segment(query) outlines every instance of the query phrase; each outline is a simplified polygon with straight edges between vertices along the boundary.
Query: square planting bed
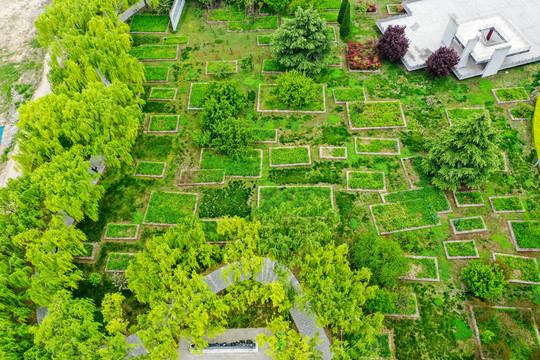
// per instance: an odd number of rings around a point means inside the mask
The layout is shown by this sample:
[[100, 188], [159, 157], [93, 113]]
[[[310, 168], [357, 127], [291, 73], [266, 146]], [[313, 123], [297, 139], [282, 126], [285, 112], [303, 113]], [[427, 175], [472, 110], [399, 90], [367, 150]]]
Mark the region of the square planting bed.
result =
[[322, 146], [319, 149], [319, 155], [320, 159], [344, 160], [346, 160], [348, 156], [348, 151], [347, 147]]
[[185, 217], [185, 216], [193, 214], [196, 212], [199, 194], [195, 194], [175, 192], [154, 191], [151, 195], [144, 219], [144, 224], [149, 225], [170, 226], [175, 225]]
[[394, 318], [415, 319], [419, 319], [420, 317], [417, 298], [415, 293], [406, 293], [398, 292], [394, 293], [388, 292], [387, 294], [388, 298], [386, 302], [389, 306], [390, 313], [384, 315], [388, 317]]
[[509, 115], [511, 119], [512, 120], [516, 121], [525, 120], [529, 120], [533, 117], [534, 111], [534, 107], [527, 103], [521, 102], [523, 103], [518, 104], [515, 108], [509, 109], [508, 110]]
[[470, 259], [479, 258], [479, 253], [474, 240], [452, 240], [448, 241], [443, 241], [443, 243], [447, 259], [457, 260], [460, 259]]
[[136, 167], [134, 172], [134, 176], [139, 177], [162, 178], [165, 174], [167, 163], [165, 162], [140, 161], [137, 161]]
[[251, 213], [252, 207], [250, 202], [253, 197], [254, 185], [236, 180], [228, 183], [226, 187], [206, 188], [201, 190], [201, 199], [198, 206], [198, 214], [201, 219], [206, 220], [217, 220], [226, 216], [231, 217], [237, 216], [242, 218], [249, 217]]
[[233, 74], [238, 73], [238, 60], [232, 60], [230, 61], [212, 61], [206, 62], [205, 73], [206, 75], [225, 74]]
[[177, 89], [175, 88], [152, 88], [149, 96], [149, 100], [168, 101], [175, 100], [176, 98], [177, 93]]
[[175, 133], [179, 131], [179, 127], [180, 115], [151, 115], [149, 122], [148, 133]]
[[440, 278], [438, 265], [438, 261], [437, 257], [422, 256], [404, 255], [408, 259], [410, 264], [410, 268], [409, 272], [399, 279], [403, 280], [418, 281], [431, 281], [436, 282], [440, 281]]
[[168, 82], [170, 69], [168, 66], [145, 66], [144, 69], [145, 74], [145, 78], [147, 82], [153, 82], [157, 83], [164, 82], [162, 83]]
[[519, 213], [526, 212], [521, 198], [516, 196], [496, 196], [489, 198], [490, 204], [492, 209], [495, 214], [504, 213]]
[[79, 256], [74, 256], [73, 259], [80, 260], [94, 260], [96, 256], [99, 245], [98, 243], [82, 243], [84, 249], [84, 253]]
[[514, 88], [493, 89], [492, 91], [496, 100], [498, 104], [505, 103], [513, 103], [521, 101], [526, 101], [530, 100], [530, 97], [526, 90], [522, 87], [516, 87]]
[[[470, 311], [472, 316], [473, 327], [480, 352], [481, 359], [534, 359], [525, 354], [538, 354], [540, 338], [537, 325], [532, 310], [528, 308], [515, 308], [497, 306], [493, 307], [470, 307]], [[489, 331], [493, 336], [486, 337]]]
[[[389, 331], [385, 331], [380, 334], [376, 335], [374, 342], [370, 345], [368, 349], [361, 350], [355, 345], [359, 340], [363, 345], [363, 336], [365, 335], [360, 332], [343, 332], [342, 334], [343, 340], [349, 344], [346, 348], [354, 349], [354, 354], [358, 355], [360, 360], [389, 360], [393, 359], [393, 333]], [[373, 357], [373, 353], [378, 354], [378, 357]]]
[[311, 159], [311, 152], [309, 144], [304, 146], [282, 147], [275, 147], [269, 149], [270, 162], [270, 167], [281, 167], [304, 166], [308, 166], [312, 164]]
[[355, 150], [356, 154], [371, 155], [400, 155], [401, 151], [399, 139], [395, 138], [377, 138], [355, 137]]
[[276, 129], [252, 129], [251, 132], [255, 143], [277, 143], [278, 141], [278, 130]]
[[385, 176], [384, 172], [362, 171], [347, 171], [346, 176], [347, 186], [347, 190], [354, 191], [386, 191], [386, 187]]
[[454, 219], [450, 219], [450, 225], [455, 235], [474, 233], [480, 232], [484, 232], [488, 230], [482, 216], [475, 216], [473, 217], [462, 218]]
[[212, 150], [203, 148], [201, 151], [200, 162], [200, 169], [225, 169], [225, 176], [232, 177], [259, 178], [262, 176], [263, 150], [258, 149], [250, 149], [244, 157], [240, 158], [236, 158], [216, 153]]
[[179, 47], [171, 45], [144, 45], [137, 48], [130, 49], [130, 54], [139, 60], [144, 61], [158, 61], [177, 60]]
[[540, 275], [537, 260], [536, 258], [521, 256], [497, 253], [492, 253], [492, 260], [500, 264], [505, 274], [506, 281], [516, 283], [534, 285], [540, 285]]
[[163, 40], [163, 44], [166, 45], [187, 45], [189, 42], [189, 36], [185, 35], [182, 35], [178, 36], [174, 36], [164, 37]]
[[505, 152], [500, 152], [499, 155], [499, 169], [498, 171], [504, 172], [508, 172], [509, 168], [508, 167], [508, 160], [507, 156]]
[[261, 73], [266, 74], [278, 74], [286, 72], [286, 68], [282, 67], [278, 62], [276, 59], [264, 59], [262, 68]]
[[166, 34], [168, 30], [169, 24], [169, 16], [163, 15], [134, 15], [131, 24], [130, 28], [130, 32], [135, 33], [157, 33]]
[[405, 14], [405, 12], [404, 8], [402, 4], [388, 4], [387, 6], [387, 10], [389, 15], [398, 15]]
[[407, 126], [405, 118], [400, 101], [381, 101], [379, 102], [355, 102], [346, 104], [349, 124], [351, 130], [389, 129], [398, 128], [406, 128]]
[[189, 186], [212, 185], [217, 185], [225, 183], [225, 170], [219, 169], [202, 169], [198, 170], [182, 170], [180, 174], [179, 185]]
[[342, 67], [343, 63], [343, 58], [340, 56], [334, 55], [332, 55], [328, 57], [326, 66], [331, 67]]
[[453, 193], [454, 199], [457, 207], [474, 207], [485, 206], [484, 201], [481, 194], [478, 190], [474, 190], [470, 191], [455, 192]]
[[316, 87], [317, 95], [317, 100], [313, 103], [297, 108], [295, 107], [291, 108], [287, 105], [282, 103], [279, 101], [275, 92], [276, 86], [275, 84], [271, 84], [267, 85], [263, 84], [259, 84], [258, 100], [257, 105], [257, 112], [276, 113], [313, 113], [313, 114], [326, 112], [326, 108], [325, 85], [319, 83]]
[[453, 125], [452, 120], [457, 121], [468, 118], [470, 116], [478, 115], [483, 114], [486, 110], [485, 108], [481, 107], [479, 108], [458, 108], [446, 109], [446, 115], [450, 125]]
[[425, 228], [441, 225], [440, 220], [432, 204], [425, 199], [415, 199], [393, 203], [370, 205], [370, 209], [375, 226], [379, 235], [388, 234]]
[[513, 220], [509, 220], [508, 223], [510, 230], [512, 241], [517, 251], [540, 251], [540, 221], [529, 221]]
[[136, 240], [139, 235], [140, 225], [136, 224], [107, 224], [104, 237], [105, 240]]
[[409, 200], [418, 199], [423, 199], [429, 202], [433, 207], [437, 213], [447, 213], [452, 211], [452, 210], [443, 190], [435, 187], [428, 187], [417, 189], [400, 191], [388, 193], [382, 195], [384, 201], [389, 203]]
[[353, 102], [357, 101], [364, 102], [366, 99], [365, 92], [364, 88], [360, 87], [353, 87], [349, 88], [337, 88], [332, 90], [335, 103], [338, 104], [343, 104], [349, 102]]
[[209, 90], [210, 84], [208, 83], [191, 83], [188, 101], [188, 110], [203, 110], [207, 95]]
[[[258, 195], [257, 206], [267, 212], [271, 211], [285, 204], [289, 205], [292, 210], [291, 216], [322, 217], [325, 212], [334, 208], [334, 201], [333, 190], [331, 186], [258, 186]], [[306, 205], [315, 203], [321, 205], [316, 207], [307, 207]]]
[[105, 271], [108, 272], [125, 272], [130, 264], [135, 258], [136, 253], [110, 253], [107, 260]]
[[265, 16], [261, 17], [257, 17], [254, 21], [250, 20], [236, 21], [228, 21], [227, 32], [233, 32], [268, 31], [274, 30], [278, 29], [279, 25], [279, 20], [277, 16]]

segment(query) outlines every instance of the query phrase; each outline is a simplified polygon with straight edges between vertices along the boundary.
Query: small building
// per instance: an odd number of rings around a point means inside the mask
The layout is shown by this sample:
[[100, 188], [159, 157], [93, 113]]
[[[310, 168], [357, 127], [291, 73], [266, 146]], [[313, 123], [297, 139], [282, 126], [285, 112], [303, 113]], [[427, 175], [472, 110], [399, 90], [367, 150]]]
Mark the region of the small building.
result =
[[406, 14], [378, 20], [377, 25], [380, 31], [384, 32], [389, 25], [406, 26], [405, 33], [410, 42], [409, 50], [402, 60], [408, 71], [412, 71], [426, 67], [426, 61], [432, 53], [442, 46], [452, 47], [458, 52], [461, 60], [453, 71], [459, 80], [477, 76], [487, 77], [495, 74], [501, 70], [534, 62], [540, 60], [540, 21], [537, 16], [540, 12], [540, 0], [410, 0], [403, 3]]

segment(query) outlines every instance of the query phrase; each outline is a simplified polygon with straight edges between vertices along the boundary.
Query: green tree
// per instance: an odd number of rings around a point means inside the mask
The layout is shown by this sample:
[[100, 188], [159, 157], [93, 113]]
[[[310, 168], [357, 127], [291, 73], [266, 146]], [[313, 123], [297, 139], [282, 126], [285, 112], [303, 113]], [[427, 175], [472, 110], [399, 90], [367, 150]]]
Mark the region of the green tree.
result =
[[464, 185], [473, 188], [481, 187], [499, 167], [499, 152], [498, 148], [499, 132], [492, 124], [488, 112], [457, 121], [451, 126], [443, 129], [438, 137], [430, 139], [427, 144], [429, 151], [422, 161], [422, 168], [432, 179], [432, 183], [440, 188], [455, 191]]
[[265, 4], [269, 7], [272, 12], [279, 12], [285, 9], [289, 3], [291, 1], [287, 0], [263, 0], [264, 4]]
[[326, 58], [330, 54], [332, 46], [332, 40], [327, 31], [327, 27], [324, 20], [320, 17], [318, 12], [312, 8], [305, 10], [299, 7], [298, 8], [293, 19], [284, 19], [283, 23], [275, 33], [272, 42], [272, 50], [279, 64], [286, 69], [293, 69], [310, 74], [317, 74], [324, 68]]
[[295, 70], [292, 70], [279, 76], [277, 80], [276, 92], [279, 100], [281, 102], [288, 105], [289, 107], [298, 108], [311, 104], [315, 102], [318, 95], [317, 86], [312, 79]]
[[340, 36], [342, 40], [344, 40], [349, 36], [351, 29], [351, 12], [350, 3], [348, 3], [347, 6], [346, 10], [344, 12], [340, 28]]
[[462, 270], [462, 278], [467, 284], [469, 288], [474, 295], [483, 299], [493, 299], [501, 296], [505, 289], [505, 284], [504, 274], [497, 264], [493, 265], [485, 263], [479, 260], [469, 262], [467, 267]]
[[409, 270], [409, 263], [403, 255], [403, 252], [399, 244], [395, 240], [380, 237], [373, 234], [370, 234], [363, 237], [351, 247], [351, 264], [352, 268], [358, 270], [362, 268], [366, 268], [370, 270], [372, 274], [371, 280], [376, 284], [386, 287], [394, 288], [397, 284], [397, 277], [404, 275]]
[[[344, 15], [347, 10], [349, 6], [349, 0], [342, 0], [341, 3], [339, 11], [337, 20], [340, 25], [344, 24], [342, 22]], [[350, 13], [350, 8], [349, 11]]]
[[125, 335], [127, 331], [128, 321], [125, 319], [122, 308], [122, 304], [125, 298], [121, 293], [106, 293], [102, 303], [102, 308], [103, 319], [106, 324], [107, 331], [110, 335], [107, 340], [107, 346], [101, 347], [98, 351], [101, 360], [113, 360], [122, 359], [126, 358], [128, 346]]

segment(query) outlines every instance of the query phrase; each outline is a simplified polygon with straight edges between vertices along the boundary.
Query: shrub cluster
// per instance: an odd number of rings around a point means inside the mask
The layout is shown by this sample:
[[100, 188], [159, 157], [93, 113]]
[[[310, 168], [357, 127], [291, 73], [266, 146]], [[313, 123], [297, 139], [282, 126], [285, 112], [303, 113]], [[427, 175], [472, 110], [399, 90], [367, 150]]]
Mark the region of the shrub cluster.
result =
[[405, 26], [390, 25], [383, 34], [380, 38], [377, 44], [376, 48], [378, 53], [380, 57], [385, 58], [393, 62], [395, 62], [402, 58], [406, 53], [409, 47], [409, 40], [405, 36]]

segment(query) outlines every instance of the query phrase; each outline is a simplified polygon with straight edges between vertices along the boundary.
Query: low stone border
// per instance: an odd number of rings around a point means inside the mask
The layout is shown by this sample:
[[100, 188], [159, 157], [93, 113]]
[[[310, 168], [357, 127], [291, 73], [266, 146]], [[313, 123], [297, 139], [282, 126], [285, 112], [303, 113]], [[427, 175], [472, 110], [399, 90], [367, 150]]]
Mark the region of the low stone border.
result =
[[406, 11], [400, 12], [393, 12], [390, 10], [390, 6], [404, 6], [401, 4], [388, 4], [387, 6], [386, 4], [388, 14], [391, 15], [402, 15], [406, 14]]
[[[345, 104], [349, 102], [347, 101], [337, 101], [335, 93], [335, 89], [332, 89], [333, 97], [335, 104]], [[368, 101], [365, 99], [367, 99], [365, 91], [365, 88], [361, 87], [364, 97], [364, 101]], [[343, 89], [349, 89], [349, 87], [343, 87]]]
[[[111, 253], [107, 257], [107, 261], [105, 267], [105, 272], [116, 273], [124, 273], [127, 271], [125, 270], [107, 270], [107, 266], [110, 260]], [[134, 256], [137, 254], [135, 253], [125, 253], [113, 252], [116, 254], [128, 255], [132, 255]]]
[[[386, 180], [385, 173], [380, 171], [362, 171], [352, 170], [350, 171], [346, 171], [346, 188], [348, 191], [352, 191], [373, 192], [378, 192], [382, 193], [387, 191]], [[382, 189], [351, 189], [349, 186], [349, 181], [350, 173], [382, 173], [383, 177], [384, 188]]]
[[[290, 110], [261, 110], [260, 106], [261, 98], [261, 85], [263, 84], [259, 84], [258, 94], [257, 105], [257, 112], [266, 113], [291, 113], [314, 114], [321, 114], [326, 113], [327, 106], [326, 105], [326, 84], [323, 84], [323, 95], [322, 93], [323, 98], [324, 110], [320, 111], [312, 111]], [[267, 85], [276, 86], [276, 84], [264, 84]]]
[[[140, 225], [138, 224], [124, 223], [108, 223], [105, 228], [105, 230], [103, 238], [105, 240], [121, 240], [119, 241], [126, 240], [137, 240], [140, 234]], [[136, 232], [135, 236], [131, 237], [107, 237], [107, 230], [109, 225], [125, 225], [136, 226]]]
[[341, 68], [343, 65], [343, 57], [341, 56], [336, 56], [340, 59], [340, 63], [339, 65], [337, 64], [328, 64], [325, 66], [330, 67]]
[[271, 144], [278, 143], [278, 129], [274, 129], [275, 131], [275, 136], [274, 140], [270, 141], [254, 141], [254, 143], [256, 143]]
[[133, 176], [138, 177], [157, 178], [163, 178], [165, 174], [167, 166], [167, 162], [147, 161], [143, 161], [141, 162], [152, 163], [157, 163], [164, 164], [164, 168], [163, 169], [162, 174], [158, 175], [147, 175], [137, 174], [136, 171], [138, 164], [142, 161], [138, 160], [137, 160], [134, 171]]
[[90, 261], [95, 259], [99, 246], [100, 245], [96, 242], [92, 242], [94, 243], [87, 243], [93, 245], [93, 248], [92, 253], [90, 257], [86, 257], [82, 256], [78, 257], [73, 257], [74, 260], [88, 260]]
[[[156, 191], [152, 191], [148, 200], [148, 203], [143, 217], [143, 225], [156, 226], [166, 226], [168, 227], [177, 225], [178, 224], [157, 223], [148, 222], [144, 222], [144, 220], [146, 217], [149, 208], [151, 196]], [[196, 197], [196, 202], [194, 208], [193, 215], [195, 215], [197, 211], [200, 198], [200, 194], [196, 193], [176, 192], [164, 192], [167, 193], [174, 193], [178, 194], [195, 195]]]
[[[393, 193], [408, 191], [413, 191], [423, 189], [423, 188], [416, 187], [411, 189], [405, 190], [401, 190], [384, 193], [381, 194], [382, 199], [383, 203], [396, 203], [394, 202], [387, 202], [386, 200], [386, 196]], [[440, 215], [441, 214], [446, 214], [451, 213], [454, 211], [453, 210], [450, 203], [447, 198], [445, 192], [445, 197], [444, 197], [447, 203], [449, 209], [448, 210], [440, 211], [435, 212]], [[395, 201], [398, 202], [400, 201]]]
[[272, 44], [261, 44], [259, 41], [259, 35], [257, 35], [257, 45], [260, 46], [269, 46]]
[[[509, 213], [524, 213], [525, 211], [523, 203], [521, 197], [509, 195], [507, 196], [493, 196], [488, 198], [489, 202], [490, 202], [491, 208], [494, 214]], [[492, 199], [497, 198], [512, 198], [510, 197], [515, 197], [519, 198], [522, 208], [521, 210], [502, 210], [496, 211], [493, 203]]]
[[372, 219], [376, 228], [377, 234], [380, 235], [385, 235], [402, 232], [408, 231], [412, 231], [421, 229], [434, 227], [443, 225], [442, 224], [440, 218], [438, 223], [433, 225], [427, 225], [416, 227], [402, 229], [389, 231], [387, 232], [380, 232], [379, 228], [374, 215], [372, 208], [375, 206], [383, 206], [391, 203], [384, 203], [382, 204], [375, 204], [369, 205], [369, 207]]
[[167, 83], [169, 82], [171, 68], [169, 66], [168, 68], [167, 75], [167, 79], [165, 80], [154, 81], [150, 81], [146, 80], [145, 82], [150, 84], [154, 84]]
[[[510, 231], [511, 237], [511, 241], [513, 244], [517, 252], [540, 252], [540, 248], [522, 248], [518, 245], [517, 241], [512, 225], [512, 223], [517, 222], [526, 222], [523, 220], [507, 220], [507, 223]], [[533, 222], [537, 222], [539, 221], [535, 221]]]
[[414, 295], [416, 306], [416, 313], [412, 315], [391, 314], [386, 314], [383, 316], [394, 318], [401, 319], [399, 318], [406, 319], [420, 319], [420, 315], [419, 310], [418, 301], [416, 293], [412, 293], [413, 297]]
[[[176, 45], [177, 49], [176, 50], [176, 54], [175, 58], [161, 59], [144, 59], [138, 60], [141, 62], [149, 62], [168, 61], [177, 61], [179, 56], [179, 50], [180, 46], [178, 45]], [[152, 45], [155, 46], [175, 46], [173, 45]], [[150, 46], [152, 46], [151, 44]]]
[[[495, 262], [496, 260], [496, 255], [505, 256], [516, 258], [520, 258], [529, 259], [533, 260], [536, 264], [537, 271], [538, 269], [538, 262], [536, 258], [532, 257], [523, 256], [508, 254], [501, 253], [491, 252], [492, 257], [492, 261]], [[540, 285], [540, 282], [511, 279], [507, 279], [506, 281], [514, 283], [529, 285]]]
[[438, 263], [438, 258], [436, 257], [426, 256], [404, 255], [403, 256], [407, 258], [418, 259], [432, 259], [434, 260], [437, 273], [437, 277], [435, 278], [422, 278], [402, 277], [398, 277], [399, 280], [414, 281], [436, 282], [440, 282], [440, 275]]
[[332, 207], [335, 211], [335, 201], [334, 196], [333, 187], [329, 185], [278, 185], [274, 186], [258, 186], [257, 189], [257, 207], [261, 206], [260, 205], [260, 197], [261, 199], [260, 190], [262, 188], [303, 188], [301, 187], [308, 188], [321, 187], [326, 188], [330, 188], [330, 192], [331, 198]]
[[209, 73], [208, 70], [208, 64], [210, 63], [229, 62], [234, 63], [236, 67], [236, 69], [235, 71], [230, 73], [225, 73], [228, 74], [236, 74], [239, 72], [238, 61], [236, 60], [225, 60], [221, 61], [207, 61], [205, 65], [205, 75], [214, 75], [214, 73]]
[[348, 72], [355, 73], [380, 73], [381, 71], [381, 69], [373, 70], [354, 70], [350, 68], [350, 62], [349, 64], [348, 62], [347, 67]]
[[468, 107], [466, 108], [449, 108], [451, 109], [445, 108], [445, 110], [446, 116], [448, 121], [451, 127], [453, 125], [449, 114], [448, 110], [460, 109], [469, 110], [483, 109], [485, 111], [487, 110], [483, 107]]
[[207, 82], [203, 83], [191, 83], [190, 86], [189, 94], [188, 99], [188, 105], [187, 109], [190, 110], [202, 110], [205, 108], [197, 108], [191, 107], [190, 102], [191, 104], [191, 97], [192, 89], [194, 84], [210, 84]]
[[[226, 177], [231, 178], [240, 178], [257, 179], [262, 178], [263, 160], [263, 150], [261, 149], [252, 149], [258, 151], [260, 155], [260, 170], [259, 175], [255, 176], [248, 176], [230, 175], [226, 175]], [[202, 154], [205, 149], [210, 149], [208, 148], [201, 148], [201, 151], [199, 159], [199, 168], [202, 161]]]
[[[456, 235], [467, 234], [473, 233], [484, 232], [488, 230], [484, 220], [482, 216], [471, 216], [473, 217], [460, 218], [450, 219], [449, 222], [454, 234]], [[470, 219], [474, 219], [472, 218], [479, 218], [481, 219], [484, 226], [483, 228], [479, 229], [468, 230], [462, 231], [457, 231], [455, 227], [454, 222], [458, 220]]]
[[[178, 88], [152, 88], [148, 99], [150, 101], [175, 101], [177, 97]], [[152, 98], [153, 91], [157, 89], [158, 90], [160, 90], [165, 89], [170, 90], [174, 89], [175, 91], [174, 97], [171, 99]]]
[[[343, 147], [335, 146], [320, 146], [319, 149], [319, 158], [322, 159], [341, 160], [346, 160], [348, 157], [348, 148], [344, 146]], [[345, 149], [345, 155], [344, 157], [334, 156], [324, 156], [323, 153], [323, 149]]]
[[[496, 89], [492, 89], [492, 92], [494, 97], [498, 104], [506, 104], [517, 103], [525, 101], [530, 101], [530, 94], [528, 94], [528, 99], [519, 100], [505, 101], [501, 101], [496, 94], [496, 91], [498, 90], [511, 89], [509, 88], [496, 88]], [[526, 93], [526, 89], [522, 87], [513, 87], [516, 88], [523, 88], [525, 91]]]
[[175, 116], [173, 115], [150, 115], [148, 127], [148, 129], [146, 132], [146, 133], [151, 134], [167, 134], [176, 133], [179, 131], [179, 127], [180, 115], [177, 115], [177, 122], [176, 129], [174, 130], [156, 130], [154, 131], [150, 130], [153, 117], [158, 116]]
[[403, 167], [406, 179], [409, 184], [411, 190], [419, 189], [419, 187], [417, 187], [413, 184], [406, 166], [405, 163], [406, 160], [409, 160], [419, 156], [409, 156], [411, 157], [400, 158], [400, 161]]
[[[401, 147], [400, 143], [399, 138], [381, 138], [361, 137], [355, 137], [355, 153], [357, 154], [370, 155], [386, 155], [390, 156], [395, 155], [401, 155]], [[386, 140], [391, 141], [389, 140], [396, 141], [397, 143], [398, 149], [398, 153], [389, 153], [381, 152], [383, 153], [371, 152], [359, 152], [357, 148], [357, 141], [358, 139], [369, 140]]]
[[[475, 259], [476, 259], [480, 258], [478, 250], [476, 244], [474, 240], [449, 240], [447, 241], [443, 241], [443, 245], [447, 259], [454, 260]], [[448, 243], [462, 243], [465, 242], [471, 242], [475, 245], [474, 246], [476, 253], [476, 255], [472, 256], [450, 256], [446, 245]]]
[[349, 102], [346, 102], [347, 117], [349, 125], [350, 130], [354, 131], [371, 130], [397, 129], [402, 128], [407, 128], [407, 124], [403, 109], [403, 107], [401, 101], [397, 100], [389, 100], [387, 101], [365, 101], [365, 103], [377, 103], [394, 102], [398, 102], [400, 107], [401, 113], [401, 117], [403, 121], [404, 125], [391, 126], [375, 127], [366, 127], [356, 128], [352, 126], [352, 124], [350, 116]]
[[[486, 205], [483, 203], [479, 204], [460, 204], [456, 195], [456, 192], [452, 192], [455, 203], [458, 208], [475, 207], [479, 207], [484, 206]], [[464, 191], [458, 191], [461, 193], [472, 192], [479, 191], [477, 190], [468, 190]]]
[[181, 170], [179, 177], [179, 180], [177, 185], [182, 186], [194, 186], [215, 185], [221, 185], [225, 184], [225, 171], [223, 168], [223, 174], [222, 181], [218, 182], [200, 183], [181, 183], [180, 181], [182, 177], [182, 174], [187, 171], [194, 171], [215, 170], [222, 170], [220, 169], [192, 169], [190, 170]]
[[[272, 167], [284, 167], [305, 166], [311, 166], [312, 164], [311, 151], [310, 145], [301, 145], [297, 146], [289, 146], [273, 147], [269, 148], [269, 166]], [[272, 151], [273, 149], [294, 148], [303, 148], [307, 148], [308, 151], [309, 161], [308, 163], [303, 163], [283, 164], [272, 164]]]
[[532, 120], [532, 118], [515, 118], [511, 112], [512, 109], [508, 109], [508, 113], [511, 120], [516, 121], [523, 121]]
[[164, 32], [160, 32], [136, 31], [129, 31], [129, 34], [142, 34], [159, 35], [164, 35], [168, 34], [170, 27], [171, 23], [169, 19], [169, 22], [167, 26], [167, 30]]
[[508, 158], [506, 152], [500, 152], [502, 153], [505, 165], [505, 169], [503, 170], [497, 170], [500, 172], [508, 172], [509, 170], [508, 162]]

